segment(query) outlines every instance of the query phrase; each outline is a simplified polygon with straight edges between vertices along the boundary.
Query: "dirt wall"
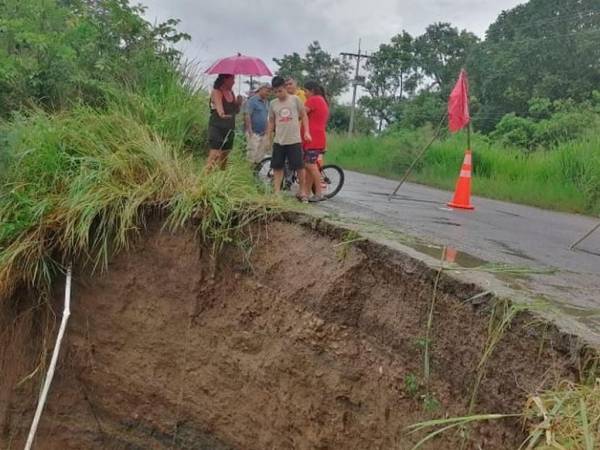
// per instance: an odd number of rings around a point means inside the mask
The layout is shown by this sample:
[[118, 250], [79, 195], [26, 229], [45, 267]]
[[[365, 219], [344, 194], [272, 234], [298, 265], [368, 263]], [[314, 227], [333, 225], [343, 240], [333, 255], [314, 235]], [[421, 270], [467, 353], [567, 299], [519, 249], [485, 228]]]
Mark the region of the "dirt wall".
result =
[[[115, 257], [106, 276], [76, 279], [73, 292], [73, 311], [59, 365], [36, 441], [37, 449], [307, 449], [410, 449], [420, 436], [409, 435], [405, 427], [425, 419], [465, 414], [488, 334], [489, 309], [463, 301], [478, 293], [478, 287], [459, 284], [444, 274], [440, 279], [432, 332], [432, 374], [428, 389], [423, 378], [423, 341], [436, 272], [399, 253], [365, 241], [344, 245], [344, 232], [327, 226], [279, 221], [255, 230], [253, 252], [228, 249], [216, 261], [200, 249], [191, 232], [171, 236], [153, 226], [132, 252]], [[527, 395], [564, 377], [574, 377], [567, 344], [559, 334], [532, 323], [527, 315], [517, 318], [492, 357], [480, 391], [476, 412], [520, 412]], [[54, 322], [43, 307], [32, 310], [25, 294], [3, 305], [0, 368], [0, 448], [20, 449], [32, 418], [42, 370], [35, 372], [41, 348], [51, 348], [53, 340], [43, 341], [44, 329]], [[518, 421], [504, 421], [472, 428], [467, 448], [500, 449], [516, 448], [524, 437]], [[457, 436], [448, 434], [425, 449], [456, 449], [460, 442]], [[52, 303], [60, 320], [62, 293], [58, 290]], [[15, 385], [32, 372], [32, 378]]]

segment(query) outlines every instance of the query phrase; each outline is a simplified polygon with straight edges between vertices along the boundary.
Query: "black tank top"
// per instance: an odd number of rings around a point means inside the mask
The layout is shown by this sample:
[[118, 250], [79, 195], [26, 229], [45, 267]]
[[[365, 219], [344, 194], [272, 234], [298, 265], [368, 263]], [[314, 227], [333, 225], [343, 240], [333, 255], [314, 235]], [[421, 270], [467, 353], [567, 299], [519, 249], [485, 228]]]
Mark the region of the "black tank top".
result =
[[235, 129], [235, 116], [238, 111], [238, 104], [237, 106], [235, 95], [231, 92], [233, 100], [232, 102], [227, 101], [225, 95], [223, 95], [223, 100], [222, 98], [224, 114], [232, 117], [223, 118], [219, 116], [216, 107], [213, 103], [212, 98], [209, 100], [210, 110], [210, 114], [209, 125], [215, 126], [220, 128]]

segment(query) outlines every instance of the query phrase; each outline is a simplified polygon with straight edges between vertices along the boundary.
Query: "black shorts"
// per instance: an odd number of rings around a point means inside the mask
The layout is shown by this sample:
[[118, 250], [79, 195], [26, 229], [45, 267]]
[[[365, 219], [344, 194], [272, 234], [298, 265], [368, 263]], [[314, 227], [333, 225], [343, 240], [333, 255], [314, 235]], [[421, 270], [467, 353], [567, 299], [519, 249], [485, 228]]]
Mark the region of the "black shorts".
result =
[[232, 149], [234, 144], [234, 139], [235, 133], [234, 129], [221, 127], [210, 125], [208, 131], [209, 145], [210, 149], [214, 149], [219, 150], [228, 151]]
[[324, 152], [322, 149], [305, 149], [304, 152], [304, 160], [305, 164], [316, 164], [319, 158]]
[[280, 170], [284, 168], [285, 162], [287, 159], [289, 168], [292, 170], [299, 170], [304, 168], [302, 149], [301, 144], [286, 145], [274, 144], [273, 149], [271, 163], [271, 168], [275, 170]]

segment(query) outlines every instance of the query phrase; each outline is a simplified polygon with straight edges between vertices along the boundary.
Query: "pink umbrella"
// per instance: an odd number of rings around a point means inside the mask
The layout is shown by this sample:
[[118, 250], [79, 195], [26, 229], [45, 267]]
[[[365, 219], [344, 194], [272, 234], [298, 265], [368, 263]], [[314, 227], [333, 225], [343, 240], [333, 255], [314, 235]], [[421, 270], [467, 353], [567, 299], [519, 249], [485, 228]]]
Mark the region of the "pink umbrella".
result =
[[272, 76], [272, 72], [260, 58], [241, 55], [239, 53], [235, 56], [229, 57], [221, 59], [214, 63], [210, 68], [206, 70], [206, 74], [228, 74], [235, 75], [258, 76]]

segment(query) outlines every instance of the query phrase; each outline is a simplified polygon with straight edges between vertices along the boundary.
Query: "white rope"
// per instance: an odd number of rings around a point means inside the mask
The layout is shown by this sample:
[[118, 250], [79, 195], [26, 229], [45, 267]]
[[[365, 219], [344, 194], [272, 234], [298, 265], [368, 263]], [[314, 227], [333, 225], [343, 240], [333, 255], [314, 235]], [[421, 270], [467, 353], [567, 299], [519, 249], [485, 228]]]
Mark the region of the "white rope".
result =
[[50, 366], [48, 370], [40, 396], [35, 414], [29, 433], [25, 448], [25, 450], [31, 450], [35, 436], [41, 415], [44, 408], [47, 396], [54, 374], [59, 353], [62, 341], [65, 331], [70, 312], [71, 283], [72, 273], [71, 265], [68, 265], [65, 290], [64, 310], [60, 327], [53, 353]]

